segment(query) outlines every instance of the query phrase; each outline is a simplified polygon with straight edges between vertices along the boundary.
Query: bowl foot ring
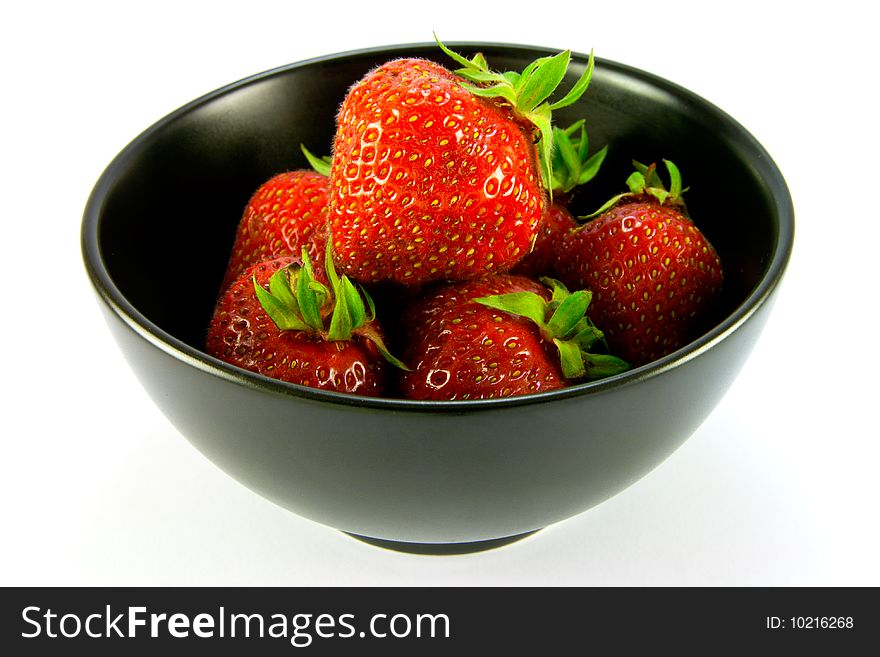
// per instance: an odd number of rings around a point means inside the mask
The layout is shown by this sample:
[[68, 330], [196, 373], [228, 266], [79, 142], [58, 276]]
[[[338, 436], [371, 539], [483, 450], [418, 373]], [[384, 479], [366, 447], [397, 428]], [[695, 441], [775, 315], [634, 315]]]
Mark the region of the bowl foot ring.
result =
[[485, 551], [505, 546], [531, 536], [541, 529], [534, 530], [510, 536], [492, 539], [468, 542], [452, 543], [425, 543], [397, 541], [370, 537], [343, 531], [343, 533], [355, 539], [377, 547], [399, 552], [426, 555], [456, 555], [467, 554]]

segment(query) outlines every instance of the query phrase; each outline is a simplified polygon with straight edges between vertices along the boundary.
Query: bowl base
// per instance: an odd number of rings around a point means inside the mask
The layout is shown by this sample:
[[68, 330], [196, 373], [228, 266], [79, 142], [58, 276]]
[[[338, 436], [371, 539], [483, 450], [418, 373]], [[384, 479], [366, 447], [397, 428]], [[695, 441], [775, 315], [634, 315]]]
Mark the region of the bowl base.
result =
[[353, 538], [374, 546], [394, 551], [414, 554], [443, 556], [444, 555], [457, 555], [475, 553], [502, 547], [528, 537], [538, 532], [541, 528], [510, 536], [492, 539], [468, 542], [452, 543], [422, 543], [397, 541], [370, 537], [343, 531], [343, 533]]

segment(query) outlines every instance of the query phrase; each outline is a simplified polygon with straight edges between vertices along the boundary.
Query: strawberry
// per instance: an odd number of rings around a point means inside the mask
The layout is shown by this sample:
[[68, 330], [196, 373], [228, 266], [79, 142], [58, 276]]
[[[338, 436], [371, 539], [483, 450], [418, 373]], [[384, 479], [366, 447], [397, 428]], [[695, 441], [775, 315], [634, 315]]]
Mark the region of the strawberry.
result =
[[508, 274], [495, 274], [471, 281], [448, 283], [430, 291], [404, 313], [404, 354], [413, 369], [403, 374], [402, 393], [406, 398], [445, 400], [481, 399], [525, 394], [557, 389], [567, 385], [574, 379], [593, 379], [623, 371], [627, 364], [611, 356], [590, 353], [591, 347], [602, 342], [602, 334], [584, 314], [590, 301], [590, 293], [585, 291], [571, 293], [558, 281], [544, 279], [553, 290], [525, 277]]
[[255, 264], [236, 280], [218, 300], [207, 334], [206, 349], [209, 354], [239, 367], [281, 380], [311, 387], [376, 397], [383, 393], [385, 381], [384, 360], [404, 368], [385, 348], [381, 331], [376, 321], [373, 304], [366, 292], [359, 293], [346, 277], [337, 278], [331, 260], [327, 261], [326, 273], [330, 283], [329, 288], [316, 278], [305, 246], [301, 258], [284, 256]]
[[453, 72], [432, 61], [410, 58], [393, 60], [371, 71], [351, 88], [338, 113], [331, 171], [330, 225], [337, 266], [362, 284], [384, 281], [415, 285], [442, 280], [465, 280], [508, 270], [528, 252], [535, 237], [549, 187], [552, 146], [551, 111], [573, 103], [586, 90], [592, 71], [592, 63], [566, 96], [552, 104], [547, 99], [564, 77], [571, 56], [568, 51], [536, 60], [520, 74], [491, 72], [482, 54], [468, 60], [438, 43], [442, 49], [463, 67]]
[[[292, 170], [275, 175], [259, 187], [248, 202], [237, 230], [234, 244], [221, 289], [224, 290], [246, 270], [257, 262], [282, 256], [298, 255], [303, 246], [307, 247], [310, 256], [314, 262], [319, 264], [323, 259], [327, 234], [326, 220], [329, 185], [329, 165], [319, 170]], [[313, 164], [322, 162], [303, 149]]]
[[511, 273], [533, 278], [545, 275], [554, 275], [558, 252], [564, 239], [568, 233], [577, 228], [579, 224], [573, 215], [563, 203], [554, 202], [548, 205], [541, 219], [538, 232], [532, 250], [512, 269]]
[[[555, 148], [552, 161], [552, 202], [546, 205], [532, 250], [510, 272], [534, 278], [546, 275], [556, 276], [555, 267], [558, 252], [565, 236], [579, 225], [575, 218], [568, 208], [571, 194], [575, 188], [588, 182], [595, 177], [607, 153], [607, 145], [592, 155], [588, 155], [589, 144], [583, 120], [579, 120], [566, 129], [553, 128]], [[572, 141], [572, 135], [576, 135], [576, 139]]]
[[689, 218], [682, 197], [681, 174], [672, 162], [664, 160], [670, 177], [668, 192], [653, 165], [647, 166], [634, 162], [637, 169], [627, 181], [630, 191], [613, 198], [590, 217], [596, 217], [565, 237], [557, 263], [558, 274], [567, 285], [591, 289], [593, 293], [592, 316], [605, 332], [610, 348], [634, 365], [647, 363], [682, 347], [691, 339], [719, 296], [723, 278], [721, 262], [714, 248]]

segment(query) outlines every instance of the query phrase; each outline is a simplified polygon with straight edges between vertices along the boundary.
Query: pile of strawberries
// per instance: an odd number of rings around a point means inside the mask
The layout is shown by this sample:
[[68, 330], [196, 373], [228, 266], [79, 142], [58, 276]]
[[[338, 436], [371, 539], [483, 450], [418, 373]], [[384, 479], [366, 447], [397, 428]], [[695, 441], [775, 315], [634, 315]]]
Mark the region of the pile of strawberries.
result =
[[461, 68], [453, 71], [426, 59], [396, 59], [376, 68], [351, 87], [338, 112], [331, 157], [317, 158], [303, 149], [314, 169], [280, 173], [258, 188], [244, 211], [206, 342], [207, 352], [236, 366], [292, 383], [361, 395], [447, 400], [492, 398], [540, 392], [611, 375], [650, 362], [685, 345], [719, 296], [723, 275], [718, 254], [686, 214], [680, 173], [673, 163], [664, 161], [670, 184], [665, 186], [655, 165], [635, 164], [625, 190], [589, 217], [574, 217], [566, 206], [571, 190], [595, 177], [607, 149], [591, 154], [583, 120], [563, 130], [553, 124], [551, 112], [576, 102], [588, 88], [594, 65], [592, 56], [582, 76], [559, 101], [548, 100], [567, 73], [570, 52], [540, 58], [520, 72], [494, 72], [481, 54], [468, 59], [437, 43]]

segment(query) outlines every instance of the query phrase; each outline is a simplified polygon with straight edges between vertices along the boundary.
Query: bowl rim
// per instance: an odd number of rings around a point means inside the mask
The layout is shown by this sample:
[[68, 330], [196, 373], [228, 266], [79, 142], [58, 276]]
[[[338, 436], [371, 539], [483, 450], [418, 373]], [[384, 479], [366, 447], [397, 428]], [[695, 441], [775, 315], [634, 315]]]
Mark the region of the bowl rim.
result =
[[[434, 42], [416, 42], [349, 50], [301, 60], [256, 73], [202, 95], [174, 110], [145, 129], [123, 148], [105, 168], [89, 195], [83, 214], [81, 230], [81, 251], [88, 276], [99, 297], [121, 321], [139, 336], [171, 357], [213, 376], [237, 384], [271, 393], [310, 401], [399, 412], [403, 411], [458, 414], [545, 403], [557, 400], [603, 393], [659, 376], [692, 360], [724, 341], [752, 317], [768, 300], [780, 282], [792, 253], [794, 236], [794, 208], [790, 192], [781, 172], [764, 147], [734, 118], [701, 96], [669, 80], [623, 63], [596, 57], [596, 71], [610, 71], [638, 81], [693, 104], [723, 123], [732, 131], [731, 138], [754, 155], [752, 164], [758, 168], [777, 211], [776, 239], [771, 258], [756, 286], [735, 309], [697, 339], [660, 359], [604, 379], [576, 384], [555, 390], [503, 398], [468, 400], [411, 400], [393, 397], [369, 397], [318, 389], [273, 379], [229, 364], [206, 353], [171, 335], [150, 320], [131, 304], [114, 283], [105, 264], [98, 238], [103, 208], [109, 191], [116, 177], [130, 159], [157, 133], [184, 115], [222, 96], [294, 70], [334, 61], [385, 54], [389, 58], [407, 56], [430, 56], [439, 50]], [[468, 50], [489, 49], [529, 52], [539, 57], [560, 51], [548, 47], [499, 42], [451, 41], [447, 47]], [[572, 61], [586, 63], [588, 54], [572, 51]]]

